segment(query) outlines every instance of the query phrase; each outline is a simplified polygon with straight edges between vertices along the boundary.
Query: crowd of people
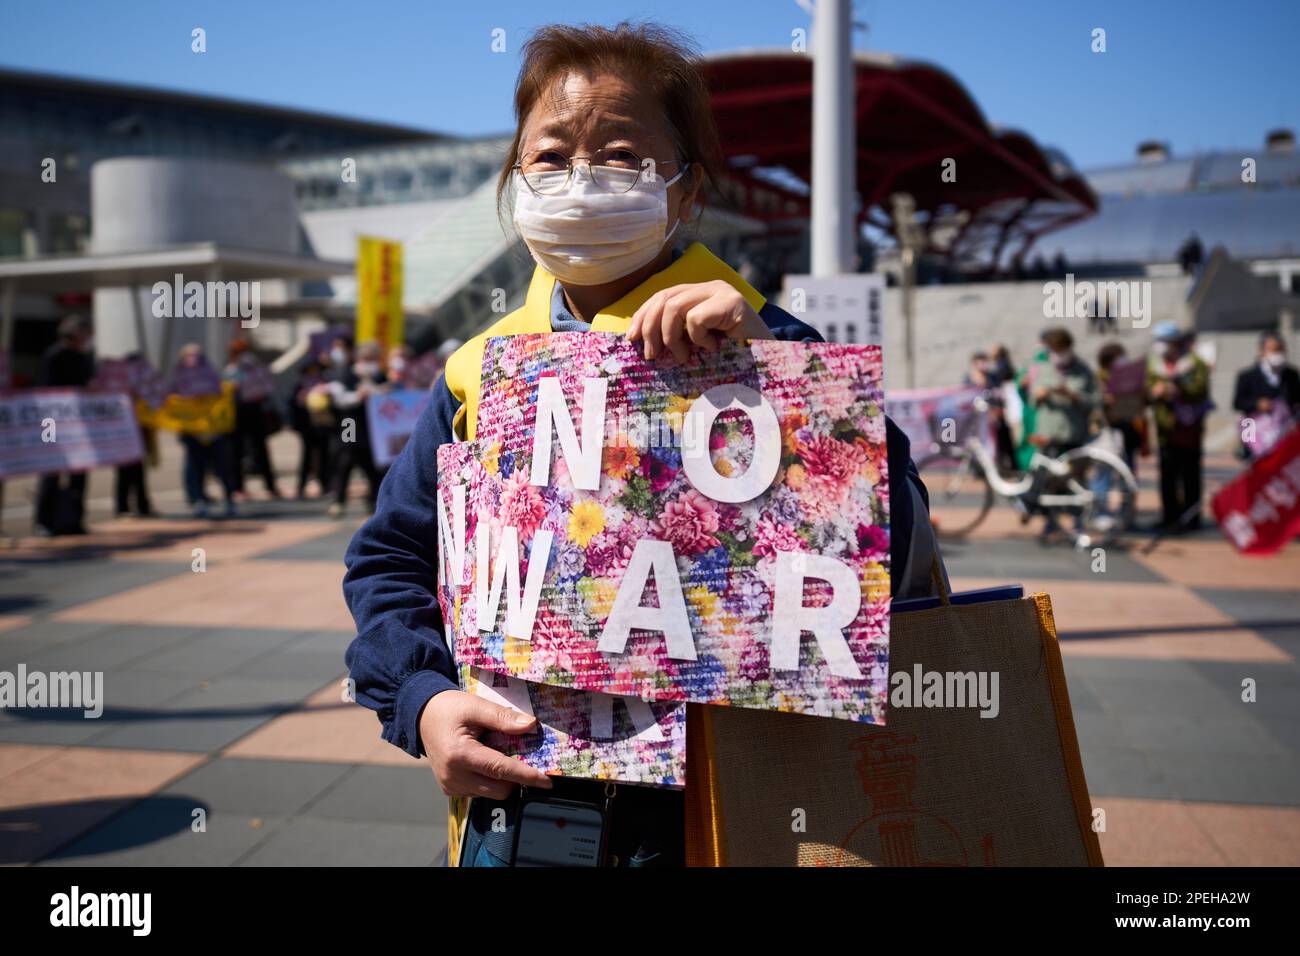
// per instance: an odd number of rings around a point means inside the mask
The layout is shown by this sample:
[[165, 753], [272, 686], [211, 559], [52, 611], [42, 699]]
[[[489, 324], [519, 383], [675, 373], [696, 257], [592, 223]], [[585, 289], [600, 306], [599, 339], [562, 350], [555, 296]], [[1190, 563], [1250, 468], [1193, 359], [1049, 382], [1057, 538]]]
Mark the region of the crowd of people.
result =
[[[999, 467], [1007, 472], [1026, 471], [1035, 451], [1054, 458], [1095, 439], [1104, 429], [1112, 432], [1115, 448], [1136, 477], [1140, 458], [1156, 454], [1162, 513], [1150, 530], [1168, 534], [1202, 527], [1203, 464], [1206, 419], [1214, 406], [1210, 396], [1211, 367], [1195, 347], [1195, 334], [1163, 321], [1153, 331], [1153, 342], [1146, 356], [1130, 357], [1122, 344], [1111, 340], [1098, 349], [1094, 368], [1076, 354], [1073, 334], [1061, 327], [1048, 328], [1040, 335], [1039, 350], [1017, 370], [1005, 345], [972, 355], [964, 385], [984, 389], [989, 401]], [[1237, 375], [1233, 406], [1241, 418], [1241, 457], [1249, 459], [1266, 453], [1282, 432], [1300, 420], [1300, 373], [1289, 363], [1282, 336], [1268, 330], [1260, 336], [1257, 360]], [[1004, 401], [1007, 385], [1013, 386], [1020, 401], [1019, 435], [1014, 437]], [[1044, 536], [1054, 532], [1053, 517], [1048, 513]], [[1027, 498], [1032, 512], [1033, 491]]]
[[[427, 388], [455, 341], [417, 364], [408, 345], [386, 351], [375, 341], [355, 346], [350, 334], [333, 335], [326, 348], [311, 351], [299, 369], [291, 393], [281, 397], [270, 369], [257, 357], [250, 341], [239, 337], [230, 343], [224, 365], [217, 369], [200, 343], [184, 344], [169, 375], [163, 378], [165, 395], [202, 401], [228, 395], [233, 406], [233, 423], [199, 417], [199, 424], [176, 433], [183, 450], [182, 483], [188, 505], [196, 518], [210, 517], [216, 504], [208, 489], [214, 481], [219, 490], [223, 516], [236, 516], [239, 502], [250, 497], [250, 480], [257, 479], [271, 499], [283, 498], [269, 452], [268, 440], [287, 424], [300, 437], [296, 498], [328, 497], [331, 517], [345, 516], [350, 481], [358, 470], [367, 481], [367, 505], [373, 510], [384, 471], [375, 464], [369, 439], [366, 401], [375, 391], [396, 388]], [[90, 323], [73, 315], [60, 323], [57, 342], [44, 354], [39, 386], [58, 388], [93, 388], [97, 378]], [[86, 471], [42, 475], [38, 482], [34, 532], [41, 536], [85, 533]], [[143, 459], [116, 467], [114, 503], [116, 516], [154, 516], [146, 470], [158, 461], [158, 429], [141, 420]], [[147, 360], [137, 352], [124, 360], [145, 370], [136, 380], [148, 373]]]

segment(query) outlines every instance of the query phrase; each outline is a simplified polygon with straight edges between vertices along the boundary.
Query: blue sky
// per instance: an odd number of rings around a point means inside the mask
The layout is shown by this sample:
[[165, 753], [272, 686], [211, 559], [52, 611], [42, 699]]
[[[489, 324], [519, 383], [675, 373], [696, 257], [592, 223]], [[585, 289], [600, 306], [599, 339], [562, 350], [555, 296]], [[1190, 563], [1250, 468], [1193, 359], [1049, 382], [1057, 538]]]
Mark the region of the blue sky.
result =
[[[567, 0], [550, 4], [507, 0], [389, 2], [385, 0], [112, 0], [0, 0], [0, 65], [129, 82], [275, 103], [468, 135], [511, 129], [510, 101], [520, 43], [532, 27], [555, 20], [605, 22], [650, 17], [685, 29], [708, 51], [758, 46], [788, 46], [792, 29], [809, 26], [809, 16], [792, 0]], [[1024, 129], [1042, 143], [1060, 147], [1082, 168], [1126, 162], [1141, 138], [1167, 139], [1176, 153], [1208, 148], [1257, 147], [1268, 128], [1300, 126], [1300, 0], [1133, 0], [1080, 3], [1058, 0], [858, 0], [854, 13], [869, 29], [855, 32], [855, 46], [931, 61], [948, 69], [966, 86], [991, 122]], [[207, 31], [208, 53], [190, 52], [190, 31], [198, 25]], [[1107, 53], [1090, 52], [1090, 32], [1097, 26], [1107, 30]], [[505, 29], [507, 53], [490, 51], [492, 29]]]

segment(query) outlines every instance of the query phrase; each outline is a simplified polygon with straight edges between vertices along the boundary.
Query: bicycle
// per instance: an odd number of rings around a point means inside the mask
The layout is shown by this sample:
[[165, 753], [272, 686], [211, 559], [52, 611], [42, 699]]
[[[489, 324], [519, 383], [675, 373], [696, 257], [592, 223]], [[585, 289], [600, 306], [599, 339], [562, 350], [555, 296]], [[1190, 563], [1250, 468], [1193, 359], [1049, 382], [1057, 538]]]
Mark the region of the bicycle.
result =
[[[1137, 480], [1121, 456], [1092, 442], [1054, 457], [1035, 451], [1026, 472], [1015, 478], [1003, 477], [985, 443], [974, 433], [950, 443], [934, 442], [917, 466], [929, 492], [931, 516], [937, 518], [935, 532], [942, 540], [967, 536], [986, 519], [997, 496], [1010, 501], [1026, 522], [1037, 513], [1045, 514], [1051, 522], [1059, 525], [1061, 516], [1073, 517], [1075, 546], [1079, 548], [1110, 542], [1133, 525], [1136, 510]], [[987, 403], [979, 399], [975, 411], [986, 412]], [[962, 509], [973, 508], [973, 514], [965, 517]]]

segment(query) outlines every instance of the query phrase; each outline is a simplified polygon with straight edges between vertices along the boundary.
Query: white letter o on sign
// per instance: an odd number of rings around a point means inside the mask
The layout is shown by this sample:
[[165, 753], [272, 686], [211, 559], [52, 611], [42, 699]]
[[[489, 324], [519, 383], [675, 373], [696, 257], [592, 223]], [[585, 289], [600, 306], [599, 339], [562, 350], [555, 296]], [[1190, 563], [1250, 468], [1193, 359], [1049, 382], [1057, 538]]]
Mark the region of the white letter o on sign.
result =
[[[692, 403], [683, 422], [682, 464], [688, 479], [699, 492], [714, 500], [729, 503], [742, 503], [755, 499], [772, 484], [780, 467], [781, 447], [780, 426], [774, 410], [768, 401], [755, 390], [745, 385], [730, 383], [711, 388]], [[716, 471], [709, 453], [709, 437], [717, 416], [734, 407], [749, 416], [753, 428], [754, 450], [749, 467], [741, 475], [723, 476]]]

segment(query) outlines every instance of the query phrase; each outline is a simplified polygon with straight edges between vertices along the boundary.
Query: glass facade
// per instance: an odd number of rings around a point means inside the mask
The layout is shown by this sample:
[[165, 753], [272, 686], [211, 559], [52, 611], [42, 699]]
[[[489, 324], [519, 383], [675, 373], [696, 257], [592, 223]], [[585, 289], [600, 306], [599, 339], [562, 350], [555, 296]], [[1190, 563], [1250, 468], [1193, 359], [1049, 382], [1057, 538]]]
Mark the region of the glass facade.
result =
[[0, 72], [0, 127], [7, 140], [28, 145], [28, 158], [8, 157], [24, 164], [31, 155], [70, 158], [84, 171], [96, 160], [118, 156], [185, 156], [255, 160], [297, 154], [310, 154], [379, 143], [438, 138], [437, 134], [391, 128], [330, 117], [316, 117], [291, 111], [145, 91], [130, 92], [118, 87], [71, 81], [51, 81], [43, 88], [45, 78]]
[[333, 152], [328, 154], [282, 160], [279, 166], [296, 181], [296, 193], [300, 208], [305, 211], [320, 209], [453, 199], [467, 195], [497, 174], [510, 141], [507, 136], [481, 140], [432, 142]]

